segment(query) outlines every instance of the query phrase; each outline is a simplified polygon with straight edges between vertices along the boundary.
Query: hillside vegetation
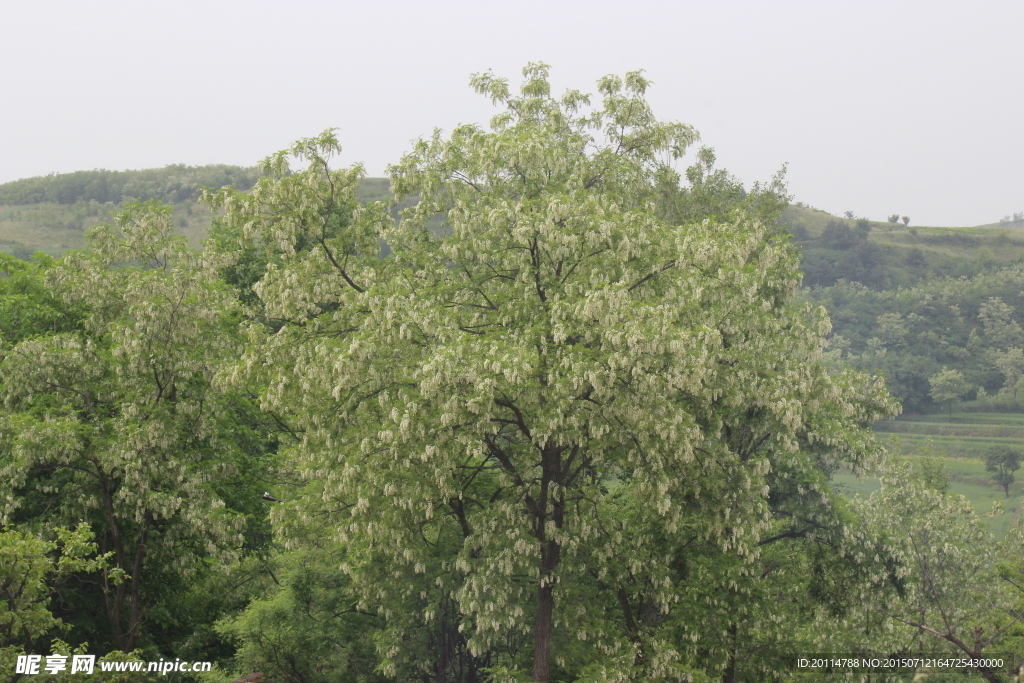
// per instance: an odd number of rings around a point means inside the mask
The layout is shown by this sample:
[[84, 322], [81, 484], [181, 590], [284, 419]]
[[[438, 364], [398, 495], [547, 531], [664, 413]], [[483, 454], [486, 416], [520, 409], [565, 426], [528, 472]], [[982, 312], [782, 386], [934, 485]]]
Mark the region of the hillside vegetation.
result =
[[[857, 281], [873, 289], [907, 287], [933, 278], [971, 276], [1024, 260], [1024, 220], [1008, 220], [977, 227], [931, 227], [862, 219], [844, 219], [800, 203], [787, 206], [779, 219], [803, 250], [802, 264], [806, 287], [828, 287], [840, 280]], [[133, 171], [92, 170], [24, 179], [0, 184], [0, 250], [24, 258], [38, 250], [54, 255], [85, 246], [84, 230], [107, 221], [122, 202], [133, 200], [156, 200], [174, 207], [176, 227], [197, 246], [208, 233], [213, 214], [197, 202], [200, 189], [233, 186], [245, 192], [259, 179], [258, 169], [224, 165], [194, 167], [179, 165]], [[358, 193], [360, 202], [379, 201], [390, 196], [387, 178], [363, 178]], [[720, 170], [706, 169], [706, 184], [728, 185], [733, 180]], [[727, 191], [743, 192], [735, 183]]]
[[[224, 165], [194, 166], [172, 165], [163, 168], [132, 171], [93, 170], [16, 180], [0, 185], [0, 251], [25, 259], [38, 250], [56, 257], [71, 249], [80, 249], [86, 246], [86, 230], [98, 224], [108, 222], [124, 202], [155, 200], [171, 206], [174, 212], [173, 220], [179, 234], [185, 236], [194, 247], [198, 247], [209, 231], [213, 216], [209, 209], [197, 201], [201, 188], [208, 187], [214, 189], [230, 186], [242, 191], [250, 189], [260, 176], [258, 169]], [[365, 202], [381, 200], [390, 197], [387, 178], [365, 178], [359, 185], [359, 200]]]
[[[852, 366], [885, 378], [889, 390], [902, 402], [903, 414], [897, 419], [877, 422], [876, 431], [897, 437], [893, 450], [913, 460], [923, 454], [936, 457], [942, 465], [953, 492], [965, 495], [980, 514], [989, 513], [995, 500], [1000, 502], [1000, 513], [984, 517], [987, 524], [1000, 535], [1022, 521], [1024, 506], [1019, 474], [1005, 493], [985, 464], [996, 446], [1024, 454], [1024, 285], [1024, 225], [1018, 220], [971, 228], [943, 228], [838, 218], [806, 206], [788, 206], [782, 217], [801, 247], [805, 297], [827, 308], [832, 324], [827, 355], [838, 366]], [[852, 493], [868, 494], [879, 488], [878, 478], [840, 474], [834, 480]], [[952, 393], [940, 393], [943, 378], [953, 385]]]
[[819, 210], [800, 205], [789, 205], [779, 221], [790, 230], [802, 251], [802, 269], [805, 275], [804, 284], [809, 287], [828, 287], [842, 280], [860, 283], [874, 290], [908, 287], [939, 278], [969, 277], [1024, 261], [1024, 220], [974, 227], [937, 227], [906, 225], [902, 223], [840, 218]]
[[32, 205], [46, 203], [70, 205], [82, 202], [110, 203], [116, 204], [129, 199], [156, 200], [171, 204], [197, 200], [202, 187], [222, 187], [232, 185], [241, 190], [248, 190], [260, 176], [257, 169], [226, 165], [189, 166], [178, 164], [156, 169], [113, 171], [103, 169], [50, 175], [17, 180], [0, 185], [0, 205]]

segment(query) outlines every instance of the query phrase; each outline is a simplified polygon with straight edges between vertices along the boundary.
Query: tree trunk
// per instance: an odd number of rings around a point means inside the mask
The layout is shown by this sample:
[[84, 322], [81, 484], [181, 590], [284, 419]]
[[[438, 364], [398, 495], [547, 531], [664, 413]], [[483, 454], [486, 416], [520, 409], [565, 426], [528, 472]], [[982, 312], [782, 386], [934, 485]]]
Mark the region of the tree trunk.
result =
[[[542, 462], [543, 472], [540, 495], [538, 499], [535, 535], [540, 542], [540, 556], [536, 614], [534, 626], [534, 661], [531, 680], [537, 683], [549, 683], [550, 677], [551, 642], [552, 636], [554, 600], [553, 593], [556, 581], [555, 571], [560, 561], [560, 546], [558, 537], [547, 538], [547, 515], [550, 487], [558, 478], [561, 468], [560, 449], [544, 449]], [[563, 528], [565, 509], [564, 492], [550, 497], [552, 521], [556, 530]]]
[[[104, 486], [103, 491], [109, 531], [114, 546], [116, 566], [129, 576], [127, 583], [123, 582], [115, 586], [110, 586], [104, 577], [105, 587], [104, 598], [112, 636], [118, 649], [124, 652], [133, 651], [145, 613], [141, 608], [140, 588], [143, 564], [151, 518], [147, 513], [131, 568], [128, 565], [127, 550], [118, 518], [113, 508], [113, 492], [106, 487], [106, 482], [101, 473], [100, 480]], [[126, 602], [129, 614], [127, 630], [122, 623]]]
[[554, 570], [557, 566], [560, 558], [560, 548], [556, 542], [550, 540], [542, 544], [540, 579], [538, 583], [537, 608], [533, 632], [534, 640], [534, 661], [531, 680], [538, 683], [548, 683], [550, 678], [551, 637], [552, 633], [554, 598]]
[[[125, 586], [123, 582], [113, 587], [109, 586], [106, 575], [104, 581], [104, 598], [112, 636], [117, 647], [124, 652], [129, 652], [128, 642], [123, 631], [121, 622], [125, 596]], [[127, 573], [125, 549], [117, 516], [113, 506], [113, 497], [114, 493], [108, 485], [102, 471], [98, 471], [98, 477], [103, 495], [108, 527], [114, 549], [116, 567]], [[132, 579], [138, 578], [132, 575]]]
[[736, 623], [732, 623], [728, 629], [731, 640], [731, 650], [726, 668], [723, 674], [722, 683], [736, 683], [736, 660], [737, 638], [738, 629]]
[[146, 543], [152, 519], [147, 512], [141, 535], [137, 543], [136, 554], [133, 566], [131, 582], [130, 605], [130, 615], [129, 628], [127, 632], [127, 645], [130, 652], [134, 647], [140, 632], [146, 610], [142, 608], [140, 593], [142, 573], [144, 558], [147, 547]]
[[[617, 594], [629, 637], [637, 648], [637, 652], [634, 662], [634, 666], [641, 667], [646, 663], [646, 655], [643, 640], [640, 633], [639, 625], [634, 615], [632, 607], [629, 601], [629, 596], [628, 592], [624, 586], [620, 584], [617, 588]], [[641, 605], [637, 611], [642, 614], [642, 607], [643, 603], [641, 599]]]

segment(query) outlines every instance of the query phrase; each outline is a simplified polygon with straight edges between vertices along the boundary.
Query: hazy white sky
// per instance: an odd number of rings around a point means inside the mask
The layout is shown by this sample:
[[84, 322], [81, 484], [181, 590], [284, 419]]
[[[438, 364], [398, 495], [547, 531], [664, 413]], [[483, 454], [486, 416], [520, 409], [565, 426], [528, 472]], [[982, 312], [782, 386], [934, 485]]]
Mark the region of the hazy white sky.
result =
[[644, 1], [450, 2], [320, 2], [46, 1], [0, 0], [0, 181], [91, 168], [118, 169], [220, 163], [248, 165], [298, 139], [336, 126], [346, 152], [338, 164], [364, 163], [370, 175], [381, 175], [418, 137], [465, 122], [486, 122], [494, 109], [467, 86], [470, 73], [491, 69], [516, 83], [527, 61], [548, 62], [557, 93], [569, 87], [592, 92], [600, 76], [642, 68], [655, 84], [649, 94], [658, 117], [693, 124], [724, 166], [746, 183], [768, 178], [785, 162], [794, 198], [837, 214], [847, 210], [879, 220], [896, 211], [920, 225], [971, 225], [992, 222], [1024, 207], [1024, 2], [908, 2]]

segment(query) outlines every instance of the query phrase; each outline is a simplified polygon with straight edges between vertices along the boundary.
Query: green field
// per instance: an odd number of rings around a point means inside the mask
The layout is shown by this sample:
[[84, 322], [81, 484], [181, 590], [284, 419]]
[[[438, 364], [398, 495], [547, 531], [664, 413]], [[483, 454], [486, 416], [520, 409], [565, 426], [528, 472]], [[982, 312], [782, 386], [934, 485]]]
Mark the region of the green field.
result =
[[[1024, 512], [1024, 468], [1017, 471], [1016, 481], [1010, 488], [1010, 498], [1006, 498], [1003, 489], [992, 481], [992, 473], [985, 471], [985, 450], [996, 444], [1013, 446], [1024, 452], [1024, 414], [972, 412], [953, 413], [952, 419], [946, 414], [912, 416], [876, 423], [875, 428], [880, 435], [891, 438], [892, 450], [910, 459], [927, 454], [941, 459], [950, 478], [950, 490], [967, 497], [993, 530], [1001, 537], [1012, 524], [1020, 521]], [[867, 495], [879, 487], [878, 478], [870, 476], [860, 479], [850, 473], [839, 473], [832, 479], [839, 490], [848, 495], [860, 494]], [[1002, 502], [1004, 512], [996, 516], [989, 516], [995, 500]]]

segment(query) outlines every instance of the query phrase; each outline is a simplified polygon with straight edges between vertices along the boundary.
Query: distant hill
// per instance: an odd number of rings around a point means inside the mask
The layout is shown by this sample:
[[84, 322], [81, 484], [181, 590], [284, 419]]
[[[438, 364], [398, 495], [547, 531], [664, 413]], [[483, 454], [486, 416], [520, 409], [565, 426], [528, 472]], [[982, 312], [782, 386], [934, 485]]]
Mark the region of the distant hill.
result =
[[840, 280], [855, 281], [877, 290], [907, 287], [938, 277], [968, 277], [1024, 261], [1024, 221], [1006, 222], [974, 227], [937, 227], [836, 217], [824, 211], [796, 203], [785, 210], [780, 221], [792, 233], [802, 252], [802, 266], [805, 276], [804, 284], [813, 287], [828, 287]]
[[[94, 170], [16, 180], [0, 185], [0, 250], [25, 259], [37, 250], [57, 256], [70, 249], [82, 248], [86, 245], [85, 231], [94, 225], [106, 222], [123, 202], [133, 200], [157, 200], [174, 207], [174, 219], [181, 233], [197, 246], [202, 242], [211, 224], [212, 213], [196, 201], [202, 187], [218, 188], [231, 185], [242, 191], [250, 189], [260, 177], [259, 169], [225, 165], [193, 166], [173, 165], [164, 168], [124, 171]], [[385, 199], [391, 195], [387, 178], [367, 178], [359, 185], [359, 199], [365, 202]]]
[[[799, 202], [786, 208], [779, 222], [788, 228], [801, 250], [806, 286], [827, 287], [841, 279], [860, 282], [873, 289], [908, 287], [930, 278], [971, 276], [1016, 262], [1024, 262], [1024, 221], [1009, 221], [970, 228], [941, 228], [837, 217]], [[0, 250], [25, 258], [38, 250], [54, 255], [85, 246], [85, 230], [107, 220], [122, 202], [133, 199], [161, 201], [174, 207], [174, 219], [181, 232], [197, 247], [205, 237], [213, 218], [210, 211], [196, 202], [200, 188], [232, 185], [245, 192], [259, 180], [259, 169], [225, 165], [197, 166], [173, 165], [162, 168], [130, 171], [93, 170], [23, 179], [0, 185]], [[365, 178], [357, 193], [361, 202], [386, 199], [391, 195], [387, 178]]]
[[189, 166], [171, 165], [163, 168], [121, 171], [100, 170], [84, 171], [22, 179], [0, 185], [0, 205], [31, 205], [49, 203], [71, 205], [81, 202], [113, 203], [117, 204], [130, 199], [157, 200], [170, 204], [195, 201], [202, 187], [221, 187], [232, 185], [243, 191], [249, 189], [260, 176], [258, 169], [226, 165]]

